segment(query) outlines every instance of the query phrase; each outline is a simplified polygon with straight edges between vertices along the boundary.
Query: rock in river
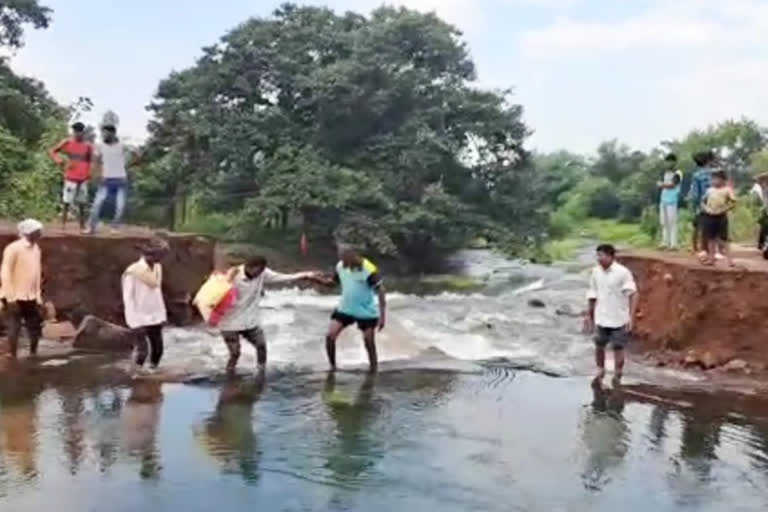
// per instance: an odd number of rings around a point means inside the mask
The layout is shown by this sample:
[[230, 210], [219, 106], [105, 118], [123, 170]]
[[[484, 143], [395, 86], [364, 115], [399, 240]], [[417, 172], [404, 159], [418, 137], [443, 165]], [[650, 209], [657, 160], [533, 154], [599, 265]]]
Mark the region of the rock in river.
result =
[[547, 306], [546, 305], [543, 301], [539, 299], [534, 298], [528, 300], [528, 305], [529, 307], [538, 308], [544, 308]]

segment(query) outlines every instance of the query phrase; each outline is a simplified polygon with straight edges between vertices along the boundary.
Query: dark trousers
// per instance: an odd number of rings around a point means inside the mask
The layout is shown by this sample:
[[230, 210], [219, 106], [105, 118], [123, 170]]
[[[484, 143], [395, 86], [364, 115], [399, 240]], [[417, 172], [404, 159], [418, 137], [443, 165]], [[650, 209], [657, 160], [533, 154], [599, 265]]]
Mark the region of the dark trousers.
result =
[[162, 332], [162, 325], [154, 325], [152, 326], [147, 326], [135, 329], [136, 333], [135, 350], [136, 348], [136, 357], [135, 361], [138, 366], [143, 366], [147, 358], [148, 352], [148, 344], [150, 351], [150, 363], [152, 367], [158, 367], [163, 354], [164, 348]]
[[266, 365], [267, 352], [265, 336], [263, 330], [259, 327], [255, 327], [251, 329], [240, 331], [227, 331], [221, 332], [230, 354], [227, 366], [227, 371], [234, 371], [240, 356], [240, 338], [241, 336], [251, 343], [256, 348], [258, 365]]
[[33, 355], [37, 354], [38, 343], [41, 336], [42, 328], [42, 317], [39, 304], [35, 300], [27, 301], [19, 301], [7, 302], [3, 299], [4, 309], [4, 314], [7, 331], [7, 337], [11, 356], [16, 357], [18, 350], [18, 344], [20, 332], [22, 326], [26, 327], [27, 332], [30, 342], [30, 354]]
[[758, 249], [762, 251], [766, 250], [765, 244], [768, 237], [768, 214], [766, 211], [762, 211], [758, 222], [759, 222]]

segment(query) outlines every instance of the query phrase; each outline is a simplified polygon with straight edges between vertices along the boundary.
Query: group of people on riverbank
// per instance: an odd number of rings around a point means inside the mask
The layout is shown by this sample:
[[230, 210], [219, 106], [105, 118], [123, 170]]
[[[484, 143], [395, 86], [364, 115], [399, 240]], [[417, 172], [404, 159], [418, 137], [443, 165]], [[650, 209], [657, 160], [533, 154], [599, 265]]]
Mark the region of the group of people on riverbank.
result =
[[[735, 265], [730, 255], [729, 212], [736, 206], [736, 198], [733, 185], [727, 173], [718, 163], [714, 152], [710, 150], [697, 153], [693, 155], [695, 170], [691, 180], [687, 197], [691, 206], [693, 228], [692, 237], [692, 249], [704, 265], [714, 265], [718, 255], [722, 255], [731, 267]], [[666, 167], [657, 185], [660, 190], [659, 203], [659, 214], [661, 225], [661, 250], [678, 250], [678, 211], [681, 198], [683, 175], [678, 166], [678, 157], [674, 154], [669, 154], [665, 159]], [[758, 197], [761, 203], [760, 232], [758, 239], [758, 248], [768, 258], [768, 248], [765, 243], [768, 236], [768, 172], [756, 177], [753, 191]]]
[[[62, 224], [65, 228], [70, 211], [76, 211], [81, 229], [84, 234], [93, 234], [97, 228], [105, 201], [110, 197], [114, 197], [115, 207], [113, 222], [113, 229], [120, 225], [125, 209], [128, 183], [127, 169], [138, 162], [138, 155], [119, 140], [117, 133], [117, 121], [106, 115], [101, 127], [101, 142], [93, 143], [88, 140], [85, 124], [76, 121], [71, 127], [73, 133], [48, 151], [52, 160], [63, 169], [64, 177], [62, 192]], [[87, 207], [89, 200], [89, 185], [94, 174], [98, 174], [99, 182], [89, 215]]]
[[[270, 269], [266, 258], [258, 255], [248, 258], [244, 264], [233, 267], [224, 274], [232, 299], [215, 323], [230, 353], [226, 371], [234, 372], [239, 361], [241, 337], [252, 344], [256, 350], [259, 371], [264, 371], [267, 359], [267, 347], [259, 311], [265, 285], [305, 280], [324, 286], [341, 286], [341, 297], [338, 307], [333, 311], [325, 340], [326, 353], [331, 369], [336, 369], [336, 340], [345, 328], [355, 323], [361, 331], [371, 371], [375, 371], [378, 365], [375, 332], [384, 328], [386, 320], [386, 296], [381, 275], [377, 267], [351, 246], [342, 245], [339, 249], [339, 260], [331, 278], [316, 270], [287, 274]], [[4, 248], [0, 272], [0, 294], [7, 331], [10, 357], [16, 359], [20, 329], [25, 326], [30, 342], [30, 355], [36, 355], [43, 324], [42, 273], [40, 241], [44, 226], [37, 220], [27, 219], [18, 224], [19, 238]], [[142, 374], [148, 357], [150, 373], [158, 368], [164, 352], [162, 327], [168, 319], [162, 290], [163, 276], [162, 260], [170, 248], [167, 241], [158, 236], [143, 242], [138, 248], [142, 256], [123, 271], [121, 282], [125, 322], [133, 332], [135, 373]], [[194, 304], [202, 310], [217, 305], [203, 304], [199, 293]]]

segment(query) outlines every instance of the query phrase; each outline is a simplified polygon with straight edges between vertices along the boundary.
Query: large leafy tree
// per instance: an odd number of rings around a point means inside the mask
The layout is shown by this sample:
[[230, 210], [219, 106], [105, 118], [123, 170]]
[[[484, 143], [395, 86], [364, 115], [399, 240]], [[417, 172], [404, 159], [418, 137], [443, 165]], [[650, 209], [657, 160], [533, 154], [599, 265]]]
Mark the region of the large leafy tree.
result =
[[156, 192], [178, 198], [181, 186], [207, 209], [238, 213], [242, 225], [285, 225], [291, 218], [310, 231], [323, 236], [352, 239], [387, 253], [417, 256], [427, 249], [456, 247], [473, 234], [510, 240], [511, 231], [519, 230], [514, 239], [525, 242], [534, 232], [535, 214], [520, 215], [529, 202], [532, 171], [521, 145], [527, 132], [521, 120], [521, 107], [510, 103], [508, 93], [479, 90], [474, 84], [475, 68], [457, 30], [434, 15], [384, 6], [367, 17], [352, 13], [339, 15], [328, 9], [285, 4], [270, 17], [248, 20], [207, 49], [194, 67], [170, 76], [160, 84], [151, 109], [154, 114], [148, 150], [155, 161], [173, 155], [177, 166], [147, 167], [147, 195]]
[[[68, 112], [52, 99], [42, 83], [34, 79], [15, 74], [4, 59], [0, 57], [0, 217], [18, 217], [31, 214], [46, 219], [54, 214], [57, 203], [55, 199], [60, 185], [60, 171], [46, 158], [45, 149], [63, 135]], [[51, 10], [43, 6], [36, 0], [0, 0], [0, 50], [12, 51], [22, 46], [25, 27], [46, 28], [50, 21]]]

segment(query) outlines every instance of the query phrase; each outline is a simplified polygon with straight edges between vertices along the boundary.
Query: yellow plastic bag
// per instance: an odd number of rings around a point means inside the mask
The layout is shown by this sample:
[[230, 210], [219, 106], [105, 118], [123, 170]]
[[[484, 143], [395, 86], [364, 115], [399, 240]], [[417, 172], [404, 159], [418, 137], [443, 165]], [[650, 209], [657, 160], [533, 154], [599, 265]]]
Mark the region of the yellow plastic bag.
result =
[[217, 272], [211, 275], [198, 291], [192, 303], [199, 309], [201, 315], [206, 322], [209, 322], [211, 315], [213, 311], [231, 291], [233, 285], [230, 279], [226, 273]]

